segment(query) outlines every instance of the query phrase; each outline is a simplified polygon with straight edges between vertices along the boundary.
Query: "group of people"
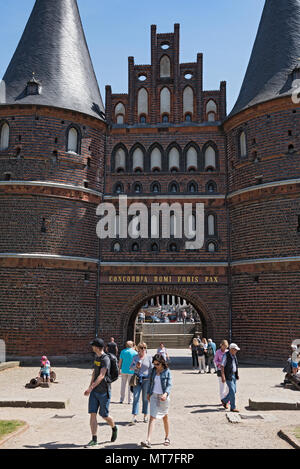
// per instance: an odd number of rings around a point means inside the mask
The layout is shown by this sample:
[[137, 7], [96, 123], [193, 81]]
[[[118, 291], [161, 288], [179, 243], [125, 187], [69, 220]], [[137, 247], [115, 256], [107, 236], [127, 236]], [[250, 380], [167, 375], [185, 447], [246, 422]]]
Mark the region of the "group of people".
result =
[[[161, 344], [153, 358], [147, 354], [147, 345], [142, 342], [135, 347], [133, 341], [127, 341], [125, 349], [121, 351], [119, 359], [119, 368], [121, 375], [121, 387], [120, 404], [124, 403], [127, 386], [128, 398], [128, 404], [132, 404], [132, 418], [129, 426], [138, 424], [139, 404], [140, 399], [142, 395], [142, 412], [144, 416], [144, 423], [149, 423], [147, 438], [140, 443], [142, 447], [151, 448], [151, 439], [156, 419], [162, 419], [165, 431], [164, 446], [170, 446], [168, 413], [170, 402], [170, 391], [172, 387], [172, 379], [168, 364], [169, 357], [163, 343]], [[104, 340], [96, 338], [91, 344], [95, 356], [93, 373], [89, 387], [84, 394], [89, 397], [89, 404], [90, 424], [92, 435], [92, 439], [86, 447], [97, 446], [97, 412], [109, 424], [112, 430], [111, 442], [115, 442], [118, 434], [118, 429], [109, 413], [109, 409], [111, 397], [111, 382], [110, 378], [111, 364], [111, 355], [115, 357], [109, 344], [105, 347]], [[150, 419], [148, 422], [148, 409], [150, 403]], [[110, 344], [116, 343], [111, 339]]]
[[240, 348], [234, 343], [230, 344], [225, 340], [222, 341], [218, 350], [212, 339], [200, 338], [200, 336], [195, 336], [192, 341], [190, 348], [192, 352], [192, 363], [193, 369], [198, 370], [199, 374], [204, 373], [210, 373], [213, 368], [215, 373], [217, 373], [219, 384], [220, 400], [225, 409], [229, 409], [229, 403], [231, 412], [240, 412], [236, 407], [236, 401], [235, 397], [236, 393], [236, 382], [239, 378], [238, 369], [238, 363], [236, 355]]

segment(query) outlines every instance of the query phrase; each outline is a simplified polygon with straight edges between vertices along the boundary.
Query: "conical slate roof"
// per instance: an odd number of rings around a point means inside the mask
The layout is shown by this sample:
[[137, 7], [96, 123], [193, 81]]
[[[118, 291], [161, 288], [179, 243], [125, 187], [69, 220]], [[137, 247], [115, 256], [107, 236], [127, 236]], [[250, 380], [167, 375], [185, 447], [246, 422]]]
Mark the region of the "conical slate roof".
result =
[[[33, 10], [15, 53], [1, 83], [0, 96], [0, 104], [21, 104], [48, 105], [77, 111], [100, 118], [104, 108], [97, 81], [88, 49], [76, 0], [36, 0]], [[35, 83], [39, 84], [39, 94], [32, 94], [28, 91], [27, 84], [35, 85]]]
[[230, 115], [231, 116], [253, 105], [275, 98], [292, 94], [292, 87], [293, 79], [292, 72], [300, 62], [300, 0], [266, 0], [261, 21], [248, 67], [242, 87], [237, 101]]

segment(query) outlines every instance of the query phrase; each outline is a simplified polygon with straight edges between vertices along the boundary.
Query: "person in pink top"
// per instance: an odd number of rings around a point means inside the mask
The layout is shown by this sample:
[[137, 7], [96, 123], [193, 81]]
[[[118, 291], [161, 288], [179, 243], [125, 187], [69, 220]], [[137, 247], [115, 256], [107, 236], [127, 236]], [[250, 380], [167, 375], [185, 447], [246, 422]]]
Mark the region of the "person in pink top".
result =
[[220, 345], [220, 347], [216, 352], [214, 359], [214, 362], [217, 368], [217, 374], [219, 382], [219, 388], [221, 402], [228, 393], [228, 389], [227, 384], [222, 382], [221, 372], [221, 368], [222, 360], [224, 355], [228, 349], [229, 345], [227, 341], [223, 340]]

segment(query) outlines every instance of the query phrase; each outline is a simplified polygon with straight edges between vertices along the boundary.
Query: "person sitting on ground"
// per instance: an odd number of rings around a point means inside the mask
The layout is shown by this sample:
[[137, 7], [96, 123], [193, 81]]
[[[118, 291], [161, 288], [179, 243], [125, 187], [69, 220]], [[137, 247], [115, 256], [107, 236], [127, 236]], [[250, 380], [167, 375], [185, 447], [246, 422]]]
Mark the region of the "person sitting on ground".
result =
[[46, 382], [50, 383], [50, 380], [51, 366], [50, 362], [46, 356], [43, 356], [41, 359], [41, 367], [39, 375], [43, 380], [43, 382]]

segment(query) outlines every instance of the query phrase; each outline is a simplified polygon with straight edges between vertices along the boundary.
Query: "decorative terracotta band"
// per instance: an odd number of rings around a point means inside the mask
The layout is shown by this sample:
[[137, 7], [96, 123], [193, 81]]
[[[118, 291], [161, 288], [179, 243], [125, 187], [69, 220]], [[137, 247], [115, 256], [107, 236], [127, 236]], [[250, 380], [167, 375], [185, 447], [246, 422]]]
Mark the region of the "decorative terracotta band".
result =
[[64, 198], [92, 203], [98, 205], [102, 199], [102, 193], [93, 190], [71, 185], [57, 183], [37, 181], [10, 181], [8, 182], [0, 182], [0, 196], [5, 196], [13, 194], [16, 195], [34, 195], [52, 197]]
[[251, 186], [231, 193], [227, 197], [231, 203], [238, 203], [252, 201], [268, 197], [276, 197], [284, 195], [289, 196], [294, 196], [299, 194], [300, 184], [300, 179], [292, 179], [290, 180], [276, 181], [255, 186]]

